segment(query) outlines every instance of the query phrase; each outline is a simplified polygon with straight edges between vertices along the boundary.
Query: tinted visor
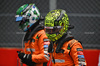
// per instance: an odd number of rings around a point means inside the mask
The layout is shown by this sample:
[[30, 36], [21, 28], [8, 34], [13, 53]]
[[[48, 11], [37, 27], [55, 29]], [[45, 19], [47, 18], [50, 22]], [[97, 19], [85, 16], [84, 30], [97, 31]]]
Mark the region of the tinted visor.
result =
[[28, 22], [28, 19], [24, 17], [20, 22], [19, 26], [24, 24], [24, 23]]
[[24, 18], [20, 21], [19, 26], [19, 28], [23, 30], [28, 24], [29, 22], [29, 20], [25, 18]]
[[46, 33], [51, 34], [59, 33], [59, 31], [64, 27], [62, 26], [49, 27], [45, 26], [44, 29]]

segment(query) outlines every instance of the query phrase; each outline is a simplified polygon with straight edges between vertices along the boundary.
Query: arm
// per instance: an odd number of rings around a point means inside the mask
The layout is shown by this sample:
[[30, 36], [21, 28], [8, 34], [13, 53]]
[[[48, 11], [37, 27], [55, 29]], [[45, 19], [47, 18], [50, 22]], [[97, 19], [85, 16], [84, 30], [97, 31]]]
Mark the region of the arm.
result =
[[75, 66], [80, 66], [78, 65], [82, 66], [85, 65], [86, 66], [86, 64], [85, 57], [84, 57], [82, 45], [78, 42], [76, 42], [72, 45], [74, 46], [71, 48], [71, 53], [70, 54], [74, 62]]
[[31, 53], [29, 45], [29, 41], [25, 43], [25, 46], [24, 50], [25, 54], [31, 54]]
[[47, 53], [48, 49], [47, 51], [48, 47], [48, 43], [49, 45], [50, 43], [48, 40], [46, 34], [45, 36], [45, 32], [44, 34], [42, 33], [39, 38], [38, 43], [39, 48], [40, 52], [40, 54], [36, 55], [37, 54], [32, 54], [32, 61], [36, 63], [42, 63], [50, 61], [49, 60], [48, 51]]

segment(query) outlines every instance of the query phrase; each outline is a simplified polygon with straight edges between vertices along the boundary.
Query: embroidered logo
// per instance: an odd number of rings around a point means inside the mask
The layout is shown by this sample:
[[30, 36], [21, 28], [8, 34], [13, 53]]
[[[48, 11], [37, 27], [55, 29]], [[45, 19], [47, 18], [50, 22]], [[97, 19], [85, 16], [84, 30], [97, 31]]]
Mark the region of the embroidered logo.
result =
[[38, 39], [39, 38], [37, 34], [36, 38]]

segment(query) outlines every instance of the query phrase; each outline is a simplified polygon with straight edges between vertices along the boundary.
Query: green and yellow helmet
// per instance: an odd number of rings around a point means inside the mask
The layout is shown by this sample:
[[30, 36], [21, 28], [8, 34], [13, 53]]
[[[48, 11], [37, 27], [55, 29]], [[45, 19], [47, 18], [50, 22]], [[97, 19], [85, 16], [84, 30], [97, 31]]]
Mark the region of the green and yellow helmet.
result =
[[40, 16], [40, 12], [38, 8], [37, 8], [35, 4], [25, 4], [21, 6], [21, 8], [20, 6], [16, 12], [16, 17], [15, 15], [16, 19], [16, 22], [20, 22], [19, 27], [21, 29], [24, 31], [27, 31], [33, 24], [34, 26], [34, 22], [35, 23], [39, 20]]
[[68, 15], [67, 15], [65, 10], [59, 9], [55, 10], [53, 10], [48, 13], [45, 18], [44, 27], [47, 37], [52, 41], [55, 41], [62, 37], [64, 33], [66, 33], [68, 29], [69, 25], [69, 20]]

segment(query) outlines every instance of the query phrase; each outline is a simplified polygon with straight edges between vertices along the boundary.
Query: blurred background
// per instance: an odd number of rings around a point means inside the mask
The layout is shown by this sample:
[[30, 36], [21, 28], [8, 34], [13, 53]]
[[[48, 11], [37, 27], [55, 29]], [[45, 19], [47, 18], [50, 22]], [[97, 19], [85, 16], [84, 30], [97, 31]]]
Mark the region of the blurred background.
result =
[[76, 39], [82, 42], [82, 45], [84, 49], [98, 49], [99, 51], [100, 47], [100, 0], [0, 0], [0, 45], [1, 49], [2, 47], [9, 48], [7, 47], [14, 48], [21, 48], [22, 46], [22, 39], [25, 33], [20, 30], [19, 31], [18, 24], [20, 23], [16, 23], [15, 20], [16, 10], [21, 6], [24, 4], [26, 4], [35, 3], [37, 7], [38, 7], [40, 11], [42, 16], [44, 16], [50, 11], [54, 9], [62, 9], [66, 10], [67, 14], [68, 14], [70, 23], [76, 27], [70, 31], [72, 31], [72, 33]]
[[21, 48], [22, 44], [22, 40], [23, 36], [25, 33], [20, 30], [19, 31], [18, 24], [20, 23], [16, 23], [15, 20], [16, 11], [21, 5], [26, 4], [35, 3], [37, 7], [38, 7], [40, 11], [42, 16], [44, 16], [50, 11], [54, 9], [62, 9], [66, 10], [67, 14], [68, 14], [70, 23], [76, 27], [73, 30], [72, 28], [72, 32], [74, 36], [77, 40], [81, 41], [84, 48], [85, 49], [100, 49], [100, 26], [99, 28], [100, 24], [100, 0], [0, 0], [0, 47], [16, 47]]

